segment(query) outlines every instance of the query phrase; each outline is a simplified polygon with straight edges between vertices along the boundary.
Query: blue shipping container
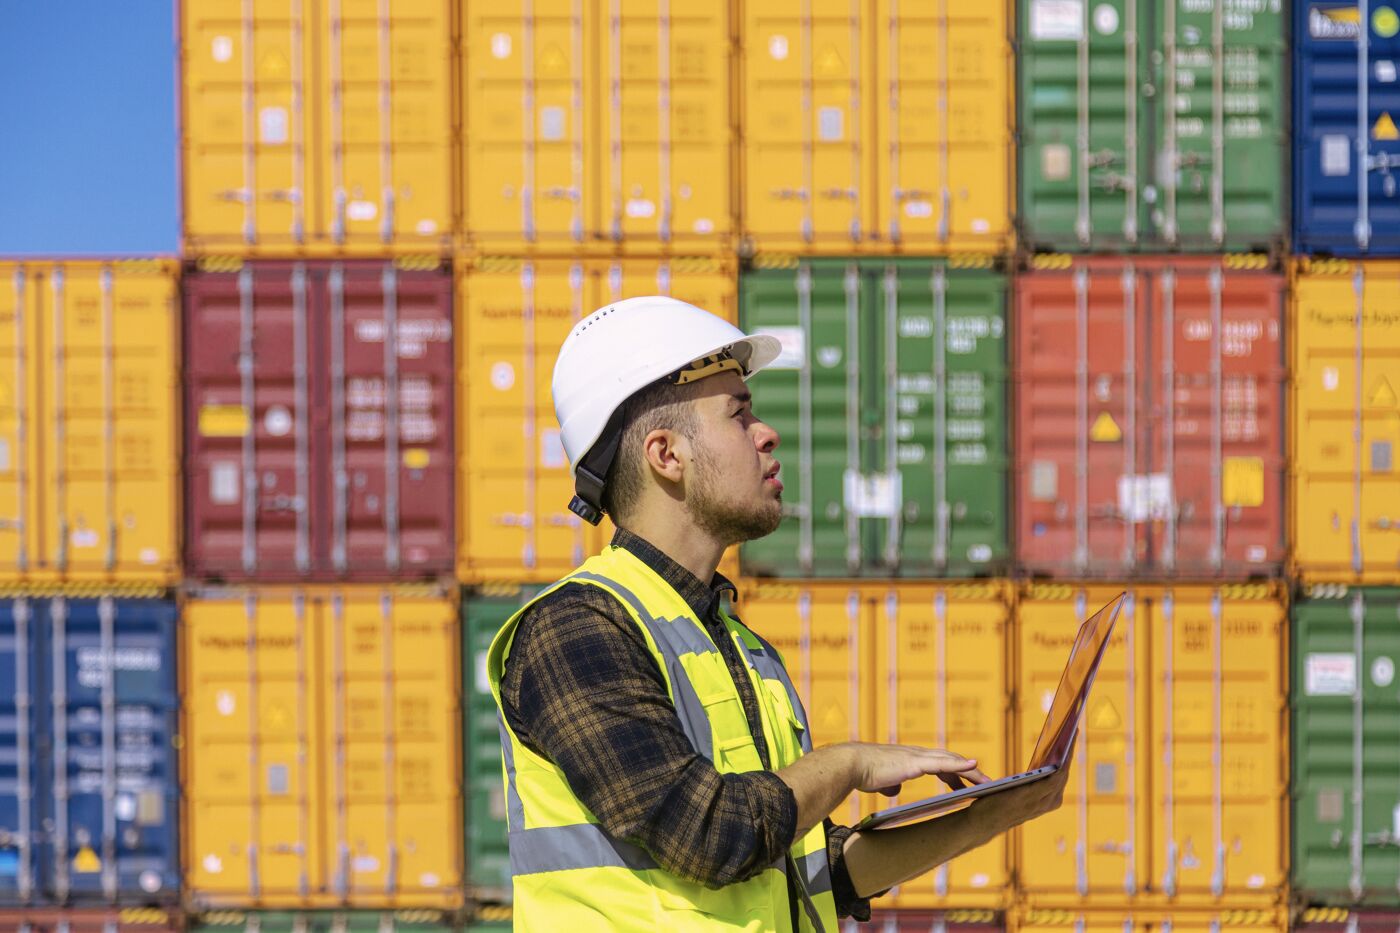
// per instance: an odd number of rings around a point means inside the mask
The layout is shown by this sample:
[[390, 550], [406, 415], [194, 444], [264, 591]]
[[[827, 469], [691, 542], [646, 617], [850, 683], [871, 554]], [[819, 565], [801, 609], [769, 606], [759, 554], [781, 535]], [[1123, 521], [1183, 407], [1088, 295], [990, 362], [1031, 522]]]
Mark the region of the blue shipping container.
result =
[[0, 902], [19, 905], [165, 903], [178, 899], [177, 757], [174, 746], [178, 709], [175, 642], [176, 607], [166, 601], [110, 598], [74, 599], [56, 597], [0, 599]]
[[1296, 251], [1347, 256], [1400, 256], [1400, 108], [1400, 0], [1341, 2], [1334, 0], [1299, 0], [1295, 7], [1294, 243]]

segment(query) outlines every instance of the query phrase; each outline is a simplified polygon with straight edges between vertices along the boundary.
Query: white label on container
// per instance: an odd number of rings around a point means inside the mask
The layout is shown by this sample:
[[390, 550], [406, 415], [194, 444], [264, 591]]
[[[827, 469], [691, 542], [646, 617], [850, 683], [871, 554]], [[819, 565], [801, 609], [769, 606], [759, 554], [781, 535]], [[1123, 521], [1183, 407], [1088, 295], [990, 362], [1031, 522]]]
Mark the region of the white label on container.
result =
[[975, 873], [969, 879], [970, 885], [975, 888], [981, 888], [987, 886], [990, 881], [989, 875], [982, 873]]
[[786, 60], [789, 54], [789, 42], [786, 36], [782, 35], [775, 35], [770, 37], [768, 45], [768, 50], [771, 58], [778, 61]]
[[921, 200], [912, 200], [905, 202], [904, 211], [907, 217], [917, 219], [928, 218], [933, 215], [933, 205], [931, 201], [919, 199]]
[[0, 438], [0, 472], [8, 472], [11, 468], [11, 450], [10, 443], [8, 438]]
[[422, 873], [419, 879], [420, 885], [425, 888], [436, 888], [440, 883], [440, 879], [438, 875], [434, 873]]
[[1305, 665], [1305, 694], [1309, 696], [1349, 696], [1354, 693], [1356, 686], [1356, 659], [1354, 655], [1346, 653], [1315, 653], [1308, 655]]
[[1323, 367], [1322, 374], [1322, 378], [1323, 386], [1326, 391], [1336, 391], [1340, 384], [1339, 371], [1336, 367]]
[[1030, 479], [1030, 496], [1033, 501], [1054, 501], [1058, 495], [1058, 465], [1053, 461], [1037, 460], [1031, 462]]
[[1350, 174], [1351, 146], [1350, 138], [1343, 134], [1327, 134], [1322, 137], [1320, 151], [1321, 171], [1324, 176], [1344, 176]]
[[988, 233], [991, 229], [990, 222], [985, 219], [979, 218], [975, 218], [970, 221], [970, 228], [973, 233], [980, 234]]
[[1261, 874], [1252, 874], [1247, 878], [1246, 883], [1247, 887], [1251, 889], [1259, 889], [1265, 886], [1266, 878]]
[[1055, 691], [1048, 689], [1042, 692], [1041, 705], [1041, 712], [1048, 713], [1052, 707]]
[[202, 864], [205, 871], [210, 874], [221, 874], [223, 867], [221, 859], [216, 854], [209, 854], [204, 857]]
[[212, 463], [210, 470], [210, 498], [212, 503], [218, 505], [236, 504], [240, 498], [240, 472], [237, 463], [223, 461]]
[[216, 696], [216, 710], [223, 716], [232, 716], [236, 709], [236, 701], [234, 696], [230, 691], [224, 690], [220, 690]]
[[138, 882], [141, 887], [145, 892], [153, 894], [161, 889], [163, 882], [161, 874], [153, 870], [145, 870], [139, 875]]
[[481, 652], [476, 655], [475, 672], [475, 690], [482, 695], [490, 695], [491, 691], [487, 660], [489, 655], [485, 652]]
[[134, 819], [136, 815], [136, 801], [135, 797], [129, 794], [119, 794], [115, 799], [113, 808], [115, 819], [122, 821], [130, 821]]
[[1373, 661], [1370, 673], [1373, 684], [1382, 688], [1390, 686], [1394, 680], [1395, 668], [1393, 660], [1387, 656], [1380, 656]]
[[138, 556], [139, 561], [145, 565], [153, 565], [159, 563], [160, 559], [160, 554], [156, 548], [142, 548]]
[[844, 111], [839, 107], [822, 107], [818, 109], [817, 128], [818, 139], [822, 141], [833, 142], [841, 141], [844, 137]]
[[564, 139], [566, 122], [563, 108], [556, 106], [546, 106], [541, 108], [539, 118], [539, 136], [546, 141], [557, 141]]
[[373, 201], [359, 200], [352, 200], [347, 203], [346, 212], [347, 218], [352, 221], [373, 221], [377, 215], [377, 206]]
[[843, 357], [842, 347], [837, 346], [823, 346], [818, 348], [815, 355], [818, 363], [823, 367], [828, 369], [837, 367], [841, 362]]
[[73, 531], [70, 537], [72, 546], [76, 548], [92, 548], [98, 546], [100, 539], [98, 533], [93, 529], [80, 528]]
[[897, 473], [870, 474], [865, 475], [853, 470], [846, 470], [844, 477], [844, 504], [847, 511], [859, 517], [874, 518], [893, 518], [898, 512], [901, 499], [901, 476]]
[[354, 871], [362, 873], [368, 873], [377, 872], [380, 867], [380, 863], [378, 859], [372, 856], [359, 856], [353, 859], [352, 865]]
[[261, 143], [274, 145], [288, 143], [288, 114], [286, 108], [274, 106], [269, 106], [262, 109], [259, 114], [259, 138]]
[[1033, 0], [1030, 11], [1030, 32], [1033, 39], [1040, 40], [1080, 40], [1083, 36], [1083, 25], [1084, 9], [1083, 0]]
[[714, 230], [714, 224], [712, 220], [708, 218], [699, 218], [693, 222], [693, 229], [695, 233], [705, 235], [712, 233]]
[[1096, 31], [1103, 35], [1111, 35], [1117, 31], [1119, 23], [1119, 16], [1117, 10], [1109, 4], [1101, 3], [1094, 8], [1093, 18]]
[[1373, 71], [1375, 79], [1378, 83], [1395, 83], [1397, 76], [1397, 70], [1394, 61], [1384, 59], [1373, 62]]
[[1162, 473], [1120, 476], [1118, 483], [1118, 506], [1121, 517], [1131, 522], [1156, 521], [1168, 520], [1173, 511], [1173, 496], [1170, 476]]
[[567, 467], [567, 457], [559, 431], [555, 429], [542, 432], [540, 439], [540, 462], [543, 467], [553, 469], [562, 469]]
[[992, 550], [990, 546], [985, 544], [977, 544], [969, 547], [967, 553], [968, 560], [972, 563], [984, 563], [990, 560], [992, 556]]
[[806, 337], [800, 326], [773, 326], [762, 328], [757, 332], [776, 337], [781, 346], [778, 357], [767, 367], [770, 369], [800, 369], [806, 358]]
[[430, 236], [435, 234], [438, 229], [437, 223], [431, 219], [424, 219], [417, 222], [415, 226], [415, 232], [420, 235], [425, 236]]
[[269, 407], [264, 416], [264, 427], [268, 434], [274, 437], [284, 437], [292, 431], [293, 419], [289, 409], [281, 405], [274, 405]]
[[1246, 558], [1249, 562], [1256, 563], [1260, 563], [1266, 560], [1267, 556], [1267, 548], [1261, 545], [1251, 545], [1246, 550]]
[[211, 55], [215, 62], [222, 63], [226, 63], [232, 58], [233, 52], [233, 41], [231, 37], [220, 35], [213, 38], [211, 44]]
[[1392, 817], [1392, 829], [1393, 837], [1400, 838], [1400, 803], [1393, 808]]
[[630, 218], [650, 218], [656, 215], [656, 206], [654, 202], [648, 199], [635, 198], [628, 200], [625, 206], [625, 213]]
[[510, 362], [500, 361], [492, 365], [490, 373], [490, 381], [492, 386], [499, 391], [506, 391], [512, 388], [515, 382], [514, 369]]
[[509, 33], [503, 32], [498, 32], [492, 35], [490, 42], [491, 54], [497, 59], [505, 59], [510, 56], [512, 49], [512, 39]]

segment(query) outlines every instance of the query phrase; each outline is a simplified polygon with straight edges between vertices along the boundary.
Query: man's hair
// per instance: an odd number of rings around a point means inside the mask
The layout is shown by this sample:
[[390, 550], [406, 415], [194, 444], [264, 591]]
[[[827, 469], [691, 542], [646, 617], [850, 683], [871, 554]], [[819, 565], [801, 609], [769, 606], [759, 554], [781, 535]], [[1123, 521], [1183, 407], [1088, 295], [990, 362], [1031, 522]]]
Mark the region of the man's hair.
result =
[[646, 465], [642, 446], [646, 436], [654, 430], [670, 429], [692, 440], [698, 423], [691, 404], [701, 394], [697, 389], [704, 380], [686, 384], [678, 385], [663, 381], [647, 386], [627, 399], [622, 406], [622, 437], [615, 457], [607, 474], [601, 504], [615, 522], [626, 520], [645, 488]]

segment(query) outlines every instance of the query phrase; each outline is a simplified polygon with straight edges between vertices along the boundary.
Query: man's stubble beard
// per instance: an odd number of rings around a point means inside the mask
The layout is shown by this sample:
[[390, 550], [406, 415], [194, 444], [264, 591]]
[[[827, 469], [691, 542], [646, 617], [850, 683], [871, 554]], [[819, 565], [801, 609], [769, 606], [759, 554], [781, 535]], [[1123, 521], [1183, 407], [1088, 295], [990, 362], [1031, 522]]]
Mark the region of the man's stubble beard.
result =
[[707, 447], [697, 444], [693, 464], [697, 468], [687, 506], [693, 521], [703, 530], [717, 540], [733, 544], [759, 539], [772, 533], [778, 528], [782, 518], [781, 498], [774, 500], [770, 508], [739, 507], [724, 497], [724, 479], [716, 461]]

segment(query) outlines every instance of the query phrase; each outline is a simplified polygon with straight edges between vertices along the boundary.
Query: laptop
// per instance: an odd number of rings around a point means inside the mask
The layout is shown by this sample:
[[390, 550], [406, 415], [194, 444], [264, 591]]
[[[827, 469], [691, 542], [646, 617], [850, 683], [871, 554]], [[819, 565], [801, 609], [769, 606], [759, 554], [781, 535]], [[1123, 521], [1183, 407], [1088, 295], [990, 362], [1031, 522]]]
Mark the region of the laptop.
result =
[[975, 800], [1048, 777], [1063, 768], [1068, 762], [1091, 687], [1126, 595], [1122, 593], [1086, 619], [1080, 627], [1028, 767], [1024, 772], [976, 785], [969, 785], [940, 795], [878, 811], [867, 816], [853, 828], [857, 831], [891, 828], [962, 809]]

